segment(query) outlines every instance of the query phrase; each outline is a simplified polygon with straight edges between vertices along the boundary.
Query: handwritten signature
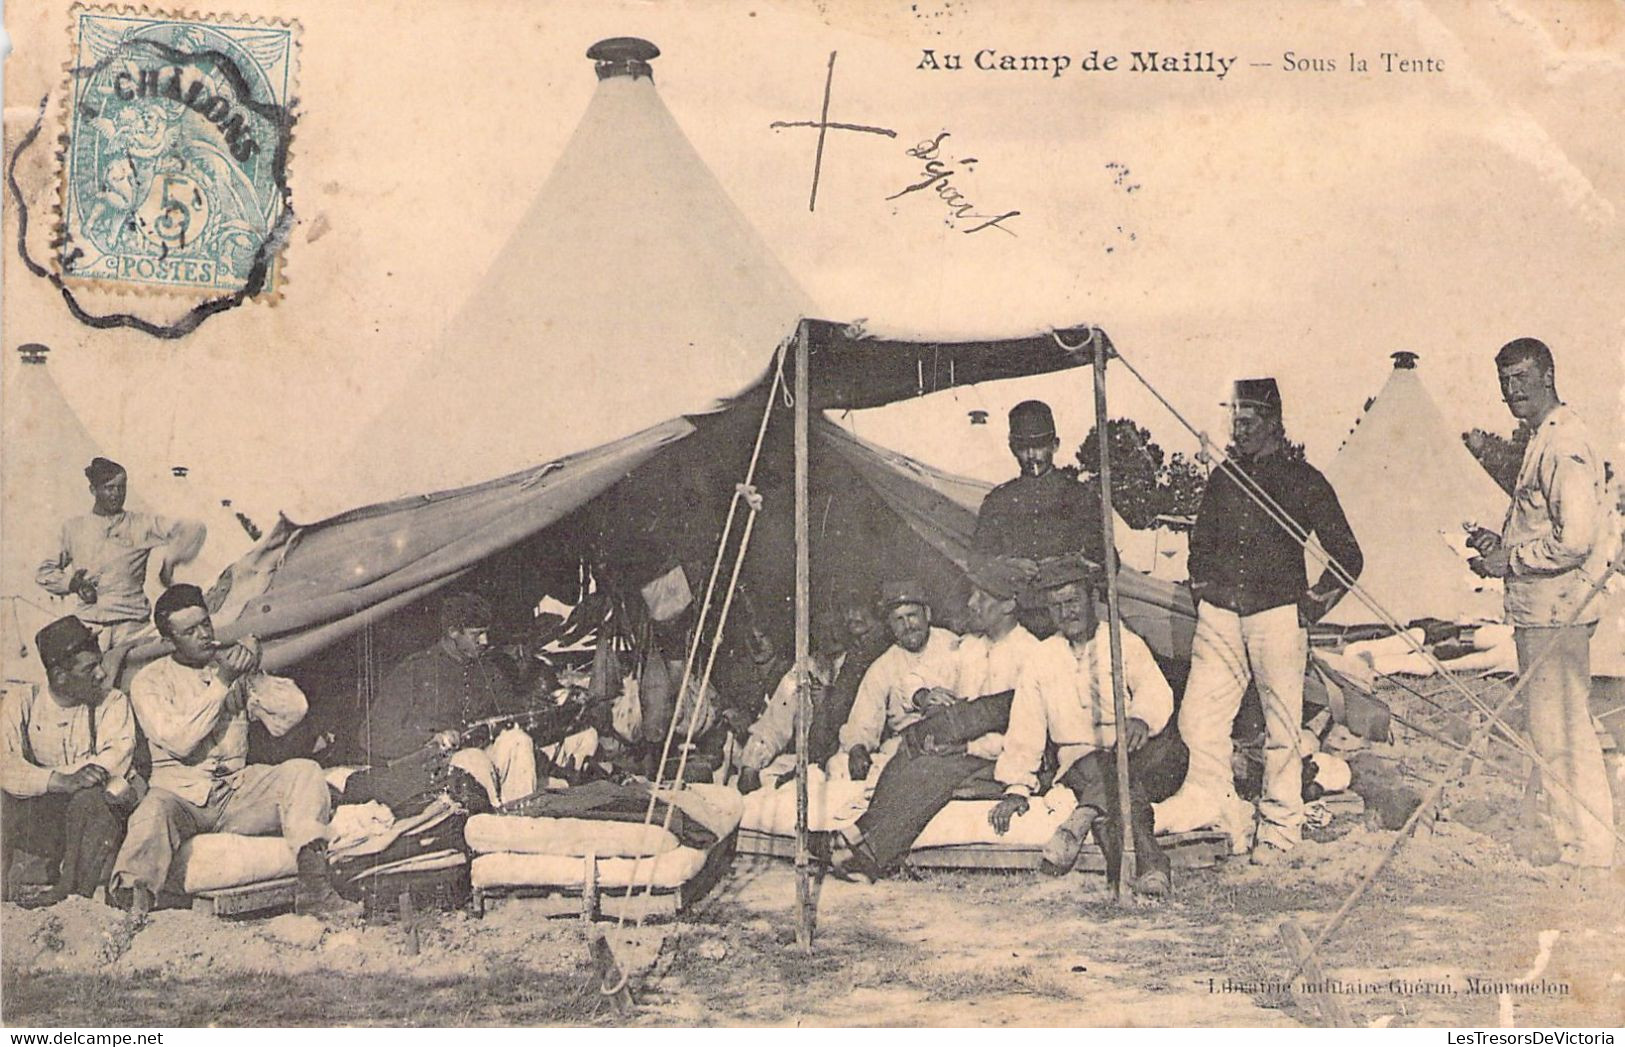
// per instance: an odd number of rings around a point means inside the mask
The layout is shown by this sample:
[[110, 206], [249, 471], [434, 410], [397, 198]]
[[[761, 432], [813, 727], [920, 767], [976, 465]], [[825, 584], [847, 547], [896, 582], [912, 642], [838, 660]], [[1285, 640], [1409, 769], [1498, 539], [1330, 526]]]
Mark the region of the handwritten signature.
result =
[[926, 191], [933, 192], [941, 198], [949, 211], [947, 224], [968, 235], [993, 228], [1013, 236], [1018, 234], [1005, 226], [1005, 222], [1022, 214], [1018, 209], [997, 214], [981, 213], [956, 184], [972, 171], [979, 161], [973, 157], [954, 158], [942, 149], [944, 139], [951, 137], [950, 132], [943, 131], [931, 139], [924, 140], [905, 151], [908, 156], [923, 161], [922, 179], [887, 197], [888, 201], [898, 199], [911, 193]]

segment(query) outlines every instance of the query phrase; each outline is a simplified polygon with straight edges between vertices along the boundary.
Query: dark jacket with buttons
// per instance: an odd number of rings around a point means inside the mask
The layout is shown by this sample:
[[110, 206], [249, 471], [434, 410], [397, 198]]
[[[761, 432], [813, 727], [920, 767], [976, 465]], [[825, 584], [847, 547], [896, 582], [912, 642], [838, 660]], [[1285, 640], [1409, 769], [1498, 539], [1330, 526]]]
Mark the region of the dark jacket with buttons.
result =
[[[1304, 553], [1298, 541], [1244, 490], [1229, 462], [1212, 471], [1189, 542], [1189, 573], [1200, 600], [1246, 615], [1298, 602], [1308, 588]], [[1323, 549], [1356, 578], [1363, 567], [1363, 555], [1331, 485], [1319, 471], [1307, 463], [1278, 452], [1242, 465], [1246, 472], [1280, 508], [1303, 529], [1317, 537]], [[1327, 569], [1315, 584], [1316, 592], [1324, 594], [1347, 589]]]
[[993, 489], [985, 498], [979, 510], [972, 546], [977, 553], [990, 556], [1009, 556], [1035, 560], [1079, 551], [1096, 564], [1105, 562], [1099, 501], [1090, 497], [1089, 489], [1068, 472], [1053, 468], [1039, 477], [1020, 476]]
[[360, 724], [360, 743], [374, 761], [393, 759], [421, 748], [436, 734], [445, 730], [458, 730], [475, 721], [521, 711], [523, 704], [516, 696], [508, 675], [488, 656], [462, 663], [437, 644], [408, 656], [385, 677], [375, 694], [367, 721]]

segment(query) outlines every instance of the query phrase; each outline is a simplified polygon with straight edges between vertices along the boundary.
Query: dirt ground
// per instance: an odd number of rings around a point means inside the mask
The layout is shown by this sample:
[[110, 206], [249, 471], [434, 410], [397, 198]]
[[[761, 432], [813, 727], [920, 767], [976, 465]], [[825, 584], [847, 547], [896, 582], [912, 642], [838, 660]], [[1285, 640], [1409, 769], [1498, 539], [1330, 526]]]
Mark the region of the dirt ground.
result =
[[[1314, 833], [1285, 865], [1262, 870], [1236, 858], [1209, 870], [1176, 873], [1175, 896], [1159, 904], [1120, 908], [1096, 876], [952, 872], [863, 886], [828, 879], [817, 886], [818, 927], [811, 957], [796, 947], [794, 869], [781, 861], [741, 858], [728, 878], [679, 923], [610, 933], [632, 977], [638, 1009], [617, 1016], [596, 989], [578, 921], [541, 919], [522, 902], [510, 902], [478, 920], [459, 913], [425, 917], [417, 956], [406, 955], [406, 931], [396, 926], [324, 926], [304, 917], [229, 922], [182, 911], [161, 911], [134, 934], [121, 913], [82, 899], [35, 911], [7, 905], [0, 917], [0, 1013], [7, 1025], [735, 1025], [1246, 1026], [1326, 1023], [1319, 1003], [1331, 988], [1349, 1024], [1398, 1027], [1619, 1026], [1625, 1017], [1625, 875], [1589, 881], [1530, 864], [1517, 853], [1522, 764], [1516, 755], [1497, 755], [1452, 787], [1445, 812], [1406, 845], [1323, 952], [1325, 985], [1279, 989], [1292, 967], [1278, 927], [1295, 919], [1312, 938], [1394, 834], [1367, 817], [1343, 819]], [[1448, 763], [1448, 748], [1408, 732], [1373, 754], [1420, 790]]]

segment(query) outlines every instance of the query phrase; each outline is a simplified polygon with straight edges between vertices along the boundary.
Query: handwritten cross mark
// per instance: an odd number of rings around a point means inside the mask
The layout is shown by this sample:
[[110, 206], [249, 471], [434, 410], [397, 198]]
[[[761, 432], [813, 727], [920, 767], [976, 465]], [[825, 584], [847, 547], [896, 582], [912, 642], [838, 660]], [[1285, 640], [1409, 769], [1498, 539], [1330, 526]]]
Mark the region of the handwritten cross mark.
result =
[[835, 122], [831, 122], [829, 118], [834, 64], [838, 52], [831, 51], [829, 59], [820, 120], [814, 121], [775, 121], [769, 125], [772, 130], [795, 127], [815, 127], [819, 130], [809, 202], [809, 211], [814, 211], [815, 207], [823, 153], [828, 130], [833, 129], [875, 134], [896, 138], [895, 130], [872, 126]]

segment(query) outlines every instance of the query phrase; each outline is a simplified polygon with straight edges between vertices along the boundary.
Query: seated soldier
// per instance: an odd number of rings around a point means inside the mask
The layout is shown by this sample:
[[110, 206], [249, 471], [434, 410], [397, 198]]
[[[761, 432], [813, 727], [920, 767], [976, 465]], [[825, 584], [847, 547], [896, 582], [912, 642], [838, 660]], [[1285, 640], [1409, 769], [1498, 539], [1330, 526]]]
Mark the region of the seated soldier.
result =
[[959, 636], [948, 630], [931, 626], [931, 609], [923, 587], [915, 580], [900, 580], [883, 585], [881, 603], [894, 643], [869, 666], [861, 681], [849, 715], [839, 734], [839, 749], [830, 759], [825, 770], [833, 780], [866, 780], [876, 757], [889, 758], [900, 742], [899, 733], [924, 715], [913, 699], [917, 691], [939, 688], [952, 689], [957, 681]]
[[283, 735], [305, 717], [307, 701], [296, 683], [261, 671], [258, 642], [251, 636], [230, 647], [217, 643], [204, 596], [197, 586], [181, 583], [166, 590], [154, 605], [154, 625], [174, 647], [173, 654], [143, 667], [132, 680], [130, 698], [138, 722], [148, 741], [152, 759], [151, 790], [130, 818], [127, 837], [114, 865], [114, 889], [129, 892], [131, 914], [143, 917], [168, 878], [175, 853], [184, 841], [200, 833], [281, 834], [297, 858], [296, 911], [314, 914], [331, 912], [343, 904], [330, 885], [325, 850], [331, 807], [322, 767], [309, 759], [294, 759], [275, 765], [248, 764], [249, 718], [257, 719], [275, 736]]
[[405, 658], [386, 676], [376, 691], [361, 741], [370, 769], [351, 776], [345, 784], [344, 801], [359, 802], [375, 799], [394, 807], [438, 785], [445, 766], [465, 773], [480, 785], [484, 800], [495, 806], [532, 794], [537, 788], [537, 762], [532, 738], [517, 726], [498, 731], [491, 743], [480, 748], [461, 748], [465, 730], [483, 720], [524, 713], [523, 704], [513, 691], [510, 677], [494, 660], [486, 657], [487, 633], [493, 617], [489, 604], [476, 593], [455, 593], [444, 598], [439, 608], [440, 635], [434, 644]]
[[[783, 673], [761, 714], [749, 728], [747, 738], [739, 756], [741, 792], [751, 792], [761, 784], [761, 773], [782, 754], [793, 752], [798, 708], [797, 674], [792, 667]], [[824, 616], [814, 625], [812, 640], [814, 648], [810, 667], [812, 704], [815, 720], [819, 710], [828, 700], [831, 685], [839, 674], [846, 658], [842, 627], [830, 616]]]
[[1026, 585], [1030, 568], [1008, 558], [985, 560], [971, 572], [973, 590], [969, 606], [978, 632], [963, 637], [958, 646], [956, 680], [952, 688], [935, 687], [914, 696], [929, 707], [923, 718], [903, 730], [903, 744], [880, 773], [871, 802], [856, 824], [830, 840], [832, 869], [839, 875], [850, 869], [875, 879], [895, 869], [931, 820], [951, 800], [957, 787], [976, 778], [991, 780], [1019, 675], [1040, 644], [1017, 620], [1017, 598]]
[[0, 714], [0, 778], [4, 792], [0, 823], [0, 868], [5, 870], [7, 888], [11, 889], [12, 859], [19, 851], [37, 855], [58, 866], [51, 897], [53, 903], [75, 893], [88, 897], [105, 884], [131, 808], [144, 790], [144, 784], [131, 785], [136, 726], [126, 695], [105, 685], [99, 646], [89, 627], [70, 615], [49, 624], [36, 635], [35, 646], [47, 677], [46, 689], [22, 688], [8, 695]]
[[843, 652], [835, 665], [829, 688], [822, 701], [815, 703], [814, 714], [809, 730], [809, 761], [822, 767], [839, 748], [839, 733], [849, 716], [860, 684], [870, 665], [891, 646], [892, 638], [888, 628], [877, 615], [873, 587], [855, 587], [842, 594], [838, 607], [842, 635], [839, 645]]
[[[1058, 876], [1070, 870], [1091, 827], [1106, 858], [1109, 882], [1118, 882], [1122, 845], [1114, 746], [1120, 741], [1115, 719], [1109, 637], [1106, 624], [1097, 619], [1095, 602], [1101, 580], [1100, 570], [1080, 557], [1057, 557], [1040, 564], [1037, 587], [1047, 590], [1058, 633], [1040, 644], [1017, 688], [995, 775], [1007, 793], [990, 814], [990, 822], [1000, 835], [1008, 830], [1012, 817], [1027, 812], [1046, 743], [1058, 746], [1059, 770], [1055, 782], [1073, 790], [1078, 806], [1045, 848], [1044, 870]], [[1126, 628], [1120, 633], [1127, 720], [1120, 737], [1129, 752], [1132, 832], [1138, 872], [1130, 886], [1138, 893], [1166, 896], [1171, 886], [1169, 860], [1155, 840], [1151, 802], [1155, 793], [1170, 794], [1184, 771], [1184, 746], [1165, 729], [1173, 711], [1172, 692], [1144, 641]]]

